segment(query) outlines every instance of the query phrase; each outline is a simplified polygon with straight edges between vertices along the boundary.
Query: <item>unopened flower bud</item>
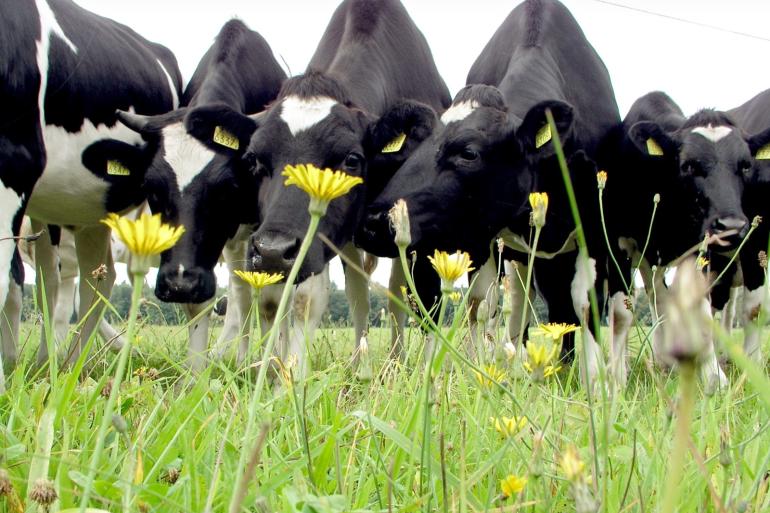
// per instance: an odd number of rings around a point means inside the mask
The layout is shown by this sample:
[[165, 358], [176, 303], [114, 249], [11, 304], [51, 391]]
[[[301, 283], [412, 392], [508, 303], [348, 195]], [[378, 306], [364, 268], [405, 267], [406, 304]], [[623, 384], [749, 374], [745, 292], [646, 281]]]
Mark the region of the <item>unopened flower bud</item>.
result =
[[758, 252], [758, 259], [760, 267], [764, 269], [768, 269], [768, 257], [766, 251], [763, 250]]
[[531, 220], [533, 225], [538, 228], [541, 228], [545, 225], [548, 206], [548, 194], [544, 192], [542, 193], [537, 192], [529, 194], [529, 200], [532, 211]]
[[124, 434], [128, 431], [128, 426], [126, 420], [122, 415], [118, 414], [113, 414], [112, 419], [112, 424], [115, 429], [118, 433]]
[[597, 185], [599, 190], [601, 190], [605, 189], [606, 184], [607, 180], [607, 172], [602, 170], [597, 173]]
[[486, 300], [482, 300], [479, 304], [477, 308], [476, 318], [479, 323], [485, 324], [489, 318], [489, 309], [488, 304]]
[[411, 243], [411, 233], [408, 209], [405, 200], [400, 199], [395, 202], [388, 215], [391, 226], [395, 233], [394, 240], [395, 244], [400, 248], [407, 248]]
[[666, 322], [663, 327], [664, 331], [664, 357], [669, 359], [669, 363], [697, 362], [704, 353], [706, 348], [706, 339], [703, 334], [703, 327], [709, 325], [704, 308], [704, 300], [708, 291], [706, 280], [702, 273], [697, 270], [691, 258], [679, 266], [666, 303], [664, 309], [666, 316]]
[[511, 342], [506, 342], [503, 347], [503, 349], [505, 356], [506, 360], [511, 360], [515, 358], [517, 353], [516, 350], [516, 346]]
[[658, 204], [660, 202], [661, 198], [660, 194], [658, 193], [656, 193], [653, 198], [653, 202], [654, 204]]
[[724, 467], [728, 467], [731, 465], [732, 461], [730, 453], [729, 440], [729, 436], [726, 430], [722, 428], [720, 439], [720, 451], [719, 460], [720, 464]]
[[751, 225], [752, 228], [755, 228], [759, 226], [760, 223], [761, 225], [762, 220], [762, 216], [761, 216], [758, 215], [753, 218]]

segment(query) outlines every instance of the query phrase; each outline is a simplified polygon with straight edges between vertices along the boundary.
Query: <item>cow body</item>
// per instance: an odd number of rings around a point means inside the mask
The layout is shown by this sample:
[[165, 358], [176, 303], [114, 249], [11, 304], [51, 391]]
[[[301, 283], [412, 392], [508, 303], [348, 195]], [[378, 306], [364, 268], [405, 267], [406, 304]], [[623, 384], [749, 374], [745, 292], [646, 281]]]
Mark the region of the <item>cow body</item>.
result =
[[[585, 285], [574, 288], [576, 257], [575, 230], [558, 164], [549, 137], [540, 137], [546, 123], [545, 110], [551, 110], [566, 154], [584, 225], [596, 218], [594, 158], [603, 135], [620, 120], [607, 70], [569, 12], [560, 2], [529, 0], [513, 10], [483, 50], [468, 75], [468, 86], [461, 90], [441, 118], [442, 126], [410, 157], [369, 210], [363, 235], [382, 252], [393, 251], [383, 246], [384, 234], [389, 232], [385, 214], [395, 200], [404, 197], [409, 209], [413, 243], [424, 246], [452, 250], [459, 248], [470, 252], [472, 260], [483, 263], [490, 257], [490, 243], [500, 233], [507, 245], [518, 251], [519, 271], [526, 273], [530, 239], [529, 210], [526, 204], [528, 192], [547, 192], [551, 201], [537, 251], [535, 278], [548, 303], [552, 321], [575, 322], [588, 316]], [[513, 309], [526, 305], [520, 279], [512, 279]], [[602, 259], [601, 239], [589, 237], [591, 257]], [[593, 352], [593, 338], [586, 334]], [[518, 330], [519, 321], [509, 323]], [[595, 362], [588, 371], [596, 373]], [[571, 349], [569, 339], [564, 346]]]
[[[612, 327], [612, 373], [619, 382], [626, 382], [626, 339], [632, 318], [627, 293], [633, 285], [633, 267], [639, 268], [656, 316], [657, 306], [666, 295], [666, 286], [663, 280], [666, 268], [688, 253], [693, 254], [706, 237], [713, 262], [719, 260], [719, 256], [734, 251], [748, 230], [749, 224], [741, 203], [745, 182], [753, 177], [751, 140], [747, 141], [726, 113], [705, 109], [688, 118], [665, 93], [653, 92], [637, 100], [620, 126], [607, 140], [608, 145], [606, 198], [608, 235], [611, 249], [618, 263], [619, 273], [611, 264], [609, 279], [610, 307], [610, 323]], [[710, 343], [703, 377], [711, 387], [727, 383]], [[661, 330], [656, 330], [652, 344], [654, 353], [660, 360]]]
[[[309, 223], [308, 196], [296, 187], [285, 187], [281, 173], [286, 165], [311, 163], [322, 168], [340, 169], [351, 175], [364, 177], [367, 186], [355, 188], [348, 194], [331, 202], [318, 230], [360, 265], [361, 257], [351, 244], [370, 188], [387, 180], [387, 174], [397, 167], [404, 154], [386, 158], [379, 158], [383, 146], [402, 131], [411, 136], [413, 126], [405, 125], [382, 131], [390, 112], [417, 100], [440, 110], [449, 103], [448, 90], [436, 71], [427, 43], [400, 3], [394, 0], [346, 0], [336, 10], [304, 75], [291, 78], [284, 84], [277, 100], [257, 118], [240, 117], [231, 109], [197, 108], [187, 115], [188, 129], [207, 145], [234, 158], [243, 158], [260, 181], [258, 199], [260, 226], [251, 238], [249, 262], [255, 270], [288, 273]], [[353, 310], [356, 342], [363, 336], [368, 311], [367, 280], [349, 266], [346, 270], [346, 291]], [[301, 282], [322, 272], [335, 253], [316, 239], [301, 267], [297, 281]], [[224, 127], [238, 139], [238, 149], [223, 147], [214, 140], [215, 127]], [[402, 148], [403, 153], [419, 144], [419, 135], [408, 137]], [[304, 348], [295, 355], [304, 362]], [[380, 175], [369, 179], [375, 168]]]
[[[4, 106], [4, 116], [0, 123], [0, 176], [3, 199], [0, 217], [0, 236], [17, 235], [24, 211], [39, 222], [71, 226], [75, 236], [82, 279], [80, 283], [82, 317], [98, 293], [108, 296], [115, 278], [109, 253], [109, 230], [98, 222], [109, 212], [124, 212], [142, 201], [142, 176], [126, 172], [126, 166], [105, 159], [105, 149], [120, 151], [144, 146], [142, 138], [116, 121], [115, 109], [147, 114], [160, 114], [176, 106], [181, 90], [181, 78], [174, 56], [165, 48], [146, 40], [127, 27], [84, 10], [69, 0], [37, 0], [33, 2], [16, 2], [5, 6], [0, 31], [5, 41], [0, 52], [0, 101]], [[58, 281], [58, 263], [52, 254], [38, 254], [38, 280], [46, 280], [48, 312], [53, 312]], [[9, 286], [8, 265], [14, 260], [13, 269], [22, 269], [12, 241], [2, 241], [0, 245], [0, 303], [4, 303]], [[78, 341], [85, 342], [97, 323], [95, 316], [84, 324]], [[103, 263], [107, 265], [108, 273], [104, 280], [90, 279], [91, 271]], [[42, 341], [38, 355], [38, 362], [47, 360], [47, 343]], [[76, 343], [68, 354], [77, 357], [81, 343]], [[15, 354], [6, 347], [6, 360], [14, 360]], [[20, 286], [21, 274], [19, 270], [12, 286]]]

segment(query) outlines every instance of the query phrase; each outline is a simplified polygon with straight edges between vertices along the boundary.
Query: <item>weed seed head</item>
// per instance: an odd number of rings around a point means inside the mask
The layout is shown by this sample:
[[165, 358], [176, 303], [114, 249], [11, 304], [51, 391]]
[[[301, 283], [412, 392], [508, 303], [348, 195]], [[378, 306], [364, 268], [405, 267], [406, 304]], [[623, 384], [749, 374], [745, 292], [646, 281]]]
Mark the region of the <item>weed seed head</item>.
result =
[[29, 494], [30, 499], [40, 505], [47, 509], [58, 497], [54, 484], [54, 483], [46, 478], [41, 478], [36, 480]]
[[407, 205], [404, 199], [398, 199], [388, 213], [390, 224], [395, 234], [394, 241], [397, 246], [402, 249], [408, 247], [411, 243], [411, 232], [409, 216]]

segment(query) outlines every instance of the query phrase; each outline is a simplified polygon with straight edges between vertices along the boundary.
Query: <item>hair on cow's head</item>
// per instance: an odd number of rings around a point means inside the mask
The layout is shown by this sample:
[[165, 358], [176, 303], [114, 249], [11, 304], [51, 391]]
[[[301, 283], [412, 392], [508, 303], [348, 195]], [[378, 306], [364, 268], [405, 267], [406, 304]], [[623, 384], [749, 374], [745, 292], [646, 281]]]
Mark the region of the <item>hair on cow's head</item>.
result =
[[722, 126], [735, 127], [736, 125], [733, 119], [727, 113], [711, 109], [702, 109], [689, 117], [682, 126], [682, 130], [692, 128], [708, 126]]
[[481, 84], [472, 84], [464, 87], [457, 93], [453, 101], [453, 105], [464, 102], [475, 102], [479, 106], [493, 108], [505, 112], [508, 110], [503, 95], [497, 87]]
[[278, 96], [279, 99], [291, 96], [296, 96], [300, 98], [327, 97], [331, 98], [348, 107], [353, 107], [353, 104], [345, 87], [334, 79], [316, 70], [311, 70], [304, 74], [293, 77], [286, 80], [282, 86]]

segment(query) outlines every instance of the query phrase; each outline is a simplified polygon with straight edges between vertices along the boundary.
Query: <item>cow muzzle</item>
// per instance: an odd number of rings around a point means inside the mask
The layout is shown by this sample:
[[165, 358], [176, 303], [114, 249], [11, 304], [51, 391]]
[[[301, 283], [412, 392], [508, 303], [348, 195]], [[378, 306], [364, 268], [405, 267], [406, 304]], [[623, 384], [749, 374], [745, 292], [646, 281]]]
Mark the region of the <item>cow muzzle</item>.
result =
[[165, 265], [160, 268], [156, 280], [155, 294], [162, 301], [176, 303], [201, 303], [208, 300], [214, 296], [216, 287], [216, 279], [213, 271], [197, 267], [186, 269], [182, 266]]
[[251, 236], [251, 266], [255, 271], [270, 272], [280, 272], [287, 274], [291, 269], [296, 259], [301, 243], [300, 239], [280, 232], [267, 232], [261, 233], [257, 232]]
[[381, 211], [368, 213], [358, 232], [356, 239], [356, 243], [368, 252], [381, 257], [395, 257], [398, 255], [397, 248], [394, 242], [394, 231], [389, 220], [388, 211]]
[[731, 248], [738, 245], [747, 234], [749, 226], [748, 220], [742, 216], [730, 216], [728, 217], [720, 217], [712, 222], [709, 230], [713, 244], [720, 247], [727, 248]]

